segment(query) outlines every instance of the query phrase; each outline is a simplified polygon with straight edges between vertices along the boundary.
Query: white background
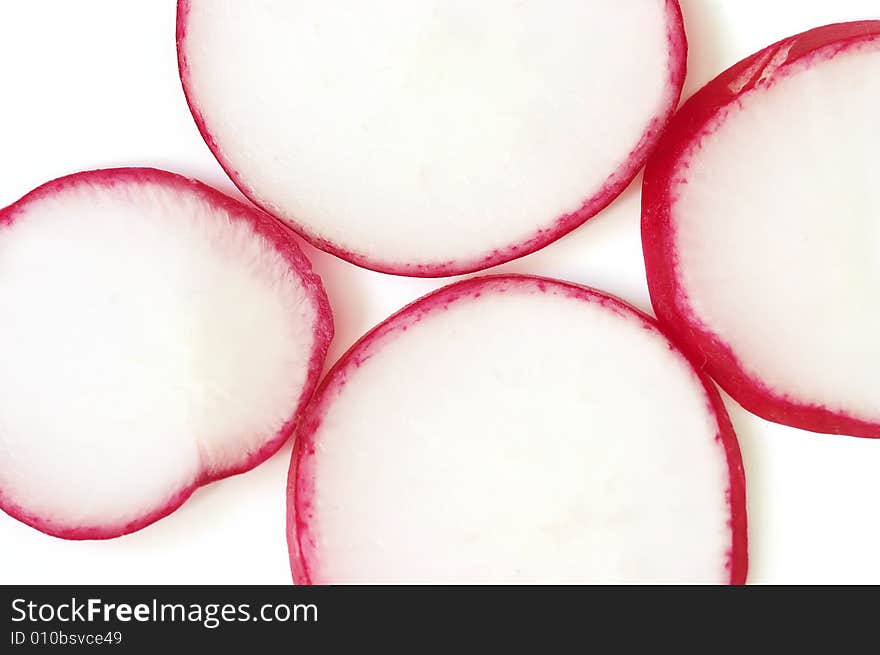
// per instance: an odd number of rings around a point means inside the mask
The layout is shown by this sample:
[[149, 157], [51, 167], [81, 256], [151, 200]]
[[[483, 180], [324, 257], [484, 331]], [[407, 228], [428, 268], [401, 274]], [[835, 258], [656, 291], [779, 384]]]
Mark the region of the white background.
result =
[[[114, 166], [151, 165], [197, 177], [240, 198], [201, 140], [185, 104], [177, 75], [175, 45], [175, 6], [173, 0], [0, 0], [0, 206], [9, 204], [43, 181], [78, 170]], [[813, 434], [764, 422], [726, 399], [743, 451], [747, 474], [751, 566], [749, 580], [754, 583], [880, 583], [880, 441]], [[134, 534], [103, 542], [65, 542], [42, 534], [0, 513], [0, 583], [286, 583], [290, 581], [284, 532], [285, 481], [290, 445], [256, 470], [200, 489], [178, 512]], [[776, 40], [825, 23], [880, 16], [880, 0], [681, 0], [690, 44], [689, 69], [684, 98], [727, 66]], [[539, 252], [493, 270], [543, 274], [596, 286], [650, 311], [639, 239], [639, 178], [611, 207], [565, 238]], [[304, 245], [325, 283], [335, 312], [337, 334], [328, 361], [333, 361], [362, 333], [396, 309], [446, 282], [400, 278], [364, 271]]]

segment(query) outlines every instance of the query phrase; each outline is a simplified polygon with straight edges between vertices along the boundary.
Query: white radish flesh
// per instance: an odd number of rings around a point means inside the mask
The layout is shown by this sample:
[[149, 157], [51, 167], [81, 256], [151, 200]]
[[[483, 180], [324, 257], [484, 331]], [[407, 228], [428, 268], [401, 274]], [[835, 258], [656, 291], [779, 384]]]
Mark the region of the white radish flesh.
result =
[[178, 49], [181, 77], [192, 112], [209, 146], [240, 189], [256, 203], [286, 221], [315, 245], [363, 266], [391, 273], [425, 276], [447, 275], [484, 268], [539, 249], [581, 224], [616, 197], [639, 170], [677, 102], [684, 76], [686, 47], [679, 7], [675, 0], [444, 1], [402, 0], [327, 2], [320, 0], [259, 0], [251, 2], [180, 1], [178, 7]]
[[652, 299], [656, 312], [687, 350], [704, 360], [707, 370], [738, 402], [764, 418], [815, 431], [880, 437], [880, 227], [880, 21], [831, 25], [786, 39], [736, 65], [696, 94], [673, 120], [645, 174], [643, 240]]
[[245, 206], [195, 181], [152, 169], [117, 169], [77, 174], [48, 183], [0, 212], [0, 473], [0, 505], [7, 513], [49, 534], [74, 539], [113, 537], [136, 530], [174, 510], [201, 484], [252, 468], [277, 450], [292, 431], [299, 411], [314, 390], [333, 327], [324, 290], [287, 229], [261, 212]]
[[615, 299], [584, 287], [542, 278], [507, 276], [471, 279], [445, 288], [412, 304], [371, 331], [334, 366], [311, 403], [297, 437], [289, 482], [288, 533], [294, 579], [298, 583], [490, 583], [743, 582], [746, 572], [744, 481], [738, 445], [717, 393], [646, 316]]

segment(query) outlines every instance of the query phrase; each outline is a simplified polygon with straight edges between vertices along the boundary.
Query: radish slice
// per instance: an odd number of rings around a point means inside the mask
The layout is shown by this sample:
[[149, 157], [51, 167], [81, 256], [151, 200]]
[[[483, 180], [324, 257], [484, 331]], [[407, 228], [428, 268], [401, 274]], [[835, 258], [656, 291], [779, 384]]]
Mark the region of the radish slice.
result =
[[295, 583], [501, 583], [744, 582], [746, 574], [746, 521], [743, 471], [737, 441], [716, 389], [698, 373], [646, 315], [605, 294], [565, 282], [524, 276], [475, 278], [448, 286], [410, 305], [369, 332], [333, 367], [310, 405], [297, 436], [288, 486], [288, 540]]
[[571, 231], [611, 202], [637, 173], [678, 101], [685, 71], [686, 44], [677, 0], [480, 0], [386, 0], [379, 2], [326, 2], [322, 0], [265, 0], [219, 3], [212, 0], [178, 1], [178, 52], [180, 73], [188, 103], [205, 140], [231, 178], [249, 198], [290, 225], [316, 246], [363, 267], [401, 275], [445, 276], [481, 269], [533, 252]]
[[105, 539], [137, 530], [175, 510], [199, 485], [250, 469], [272, 455], [288, 437], [316, 384], [332, 333], [331, 312], [320, 280], [296, 245], [292, 233], [271, 218], [191, 179], [152, 169], [117, 169], [80, 173], [46, 183], [0, 213], [0, 507], [14, 517], [48, 534], [71, 539]]
[[880, 368], [880, 196], [880, 20], [826, 26], [783, 40], [735, 65], [694, 95], [677, 114], [646, 170], [643, 193], [643, 242], [650, 291], [655, 311], [681, 346], [745, 408], [766, 419], [812, 431], [880, 438], [880, 399], [877, 372]]

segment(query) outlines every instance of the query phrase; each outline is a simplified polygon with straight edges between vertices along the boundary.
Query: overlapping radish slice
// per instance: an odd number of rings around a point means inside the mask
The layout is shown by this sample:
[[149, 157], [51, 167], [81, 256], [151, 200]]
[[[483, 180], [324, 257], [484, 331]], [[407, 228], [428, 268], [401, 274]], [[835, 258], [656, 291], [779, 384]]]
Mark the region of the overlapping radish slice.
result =
[[657, 314], [685, 350], [743, 406], [768, 420], [820, 432], [880, 438], [880, 303], [880, 20], [830, 25], [783, 40], [735, 65], [697, 92], [676, 115], [648, 165], [643, 188], [643, 244], [652, 301]]
[[288, 535], [293, 576], [296, 583], [743, 582], [746, 574], [746, 522], [743, 473], [737, 442], [717, 391], [698, 373], [648, 316], [605, 294], [565, 282], [524, 276], [475, 278], [448, 286], [410, 305], [369, 332], [333, 367], [310, 405], [297, 436], [288, 488]]
[[252, 468], [274, 453], [288, 437], [315, 386], [332, 332], [332, 320], [324, 290], [288, 230], [270, 217], [197, 182], [155, 169], [113, 169], [76, 174], [46, 183], [0, 213], [0, 507], [13, 516], [49, 534], [74, 539], [114, 537], [140, 528], [175, 510], [199, 485]]
[[250, 2], [178, 1], [178, 51], [181, 77], [190, 108], [208, 145], [241, 190], [263, 208], [282, 219], [317, 246], [360, 265], [393, 274], [439, 276], [481, 269], [534, 251], [563, 236], [599, 211], [619, 194], [639, 170], [678, 100], [685, 70], [686, 44], [677, 0], [481, 0], [397, 0], [330, 2], [319, 0], [258, 0]]

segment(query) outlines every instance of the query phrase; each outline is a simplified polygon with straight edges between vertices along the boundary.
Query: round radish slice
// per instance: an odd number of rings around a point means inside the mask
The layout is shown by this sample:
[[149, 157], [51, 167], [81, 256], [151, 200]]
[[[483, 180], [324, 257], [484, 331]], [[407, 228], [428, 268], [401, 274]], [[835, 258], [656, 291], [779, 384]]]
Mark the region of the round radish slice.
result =
[[180, 73], [188, 103], [205, 140], [231, 178], [250, 199], [289, 224], [314, 245], [364, 267], [401, 275], [442, 276], [482, 269], [535, 251], [577, 227], [613, 200], [635, 176], [678, 101], [685, 71], [686, 44], [677, 0], [480, 0], [400, 0], [329, 2], [322, 0], [263, 0], [219, 3], [212, 0], [178, 1], [178, 52]]
[[643, 193], [643, 245], [653, 307], [681, 346], [745, 408], [768, 420], [820, 432], [880, 438], [880, 399], [876, 375], [880, 365], [880, 193], [880, 20], [826, 26], [783, 40], [735, 65], [694, 95], [677, 114], [646, 170]]
[[296, 245], [292, 233], [270, 217], [193, 180], [153, 169], [115, 169], [80, 173], [46, 183], [0, 213], [0, 507], [14, 517], [48, 534], [71, 539], [109, 538], [136, 530], [174, 511], [199, 485], [250, 469], [274, 453], [288, 437], [315, 386], [332, 333], [331, 312], [320, 281]]
[[310, 405], [297, 436], [288, 486], [288, 537], [294, 581], [298, 583], [498, 583], [744, 582], [746, 572], [746, 521], [743, 472], [737, 441], [717, 392], [644, 314], [605, 294], [565, 282], [525, 276], [479, 277], [448, 286], [410, 305], [368, 333], [333, 367]]

